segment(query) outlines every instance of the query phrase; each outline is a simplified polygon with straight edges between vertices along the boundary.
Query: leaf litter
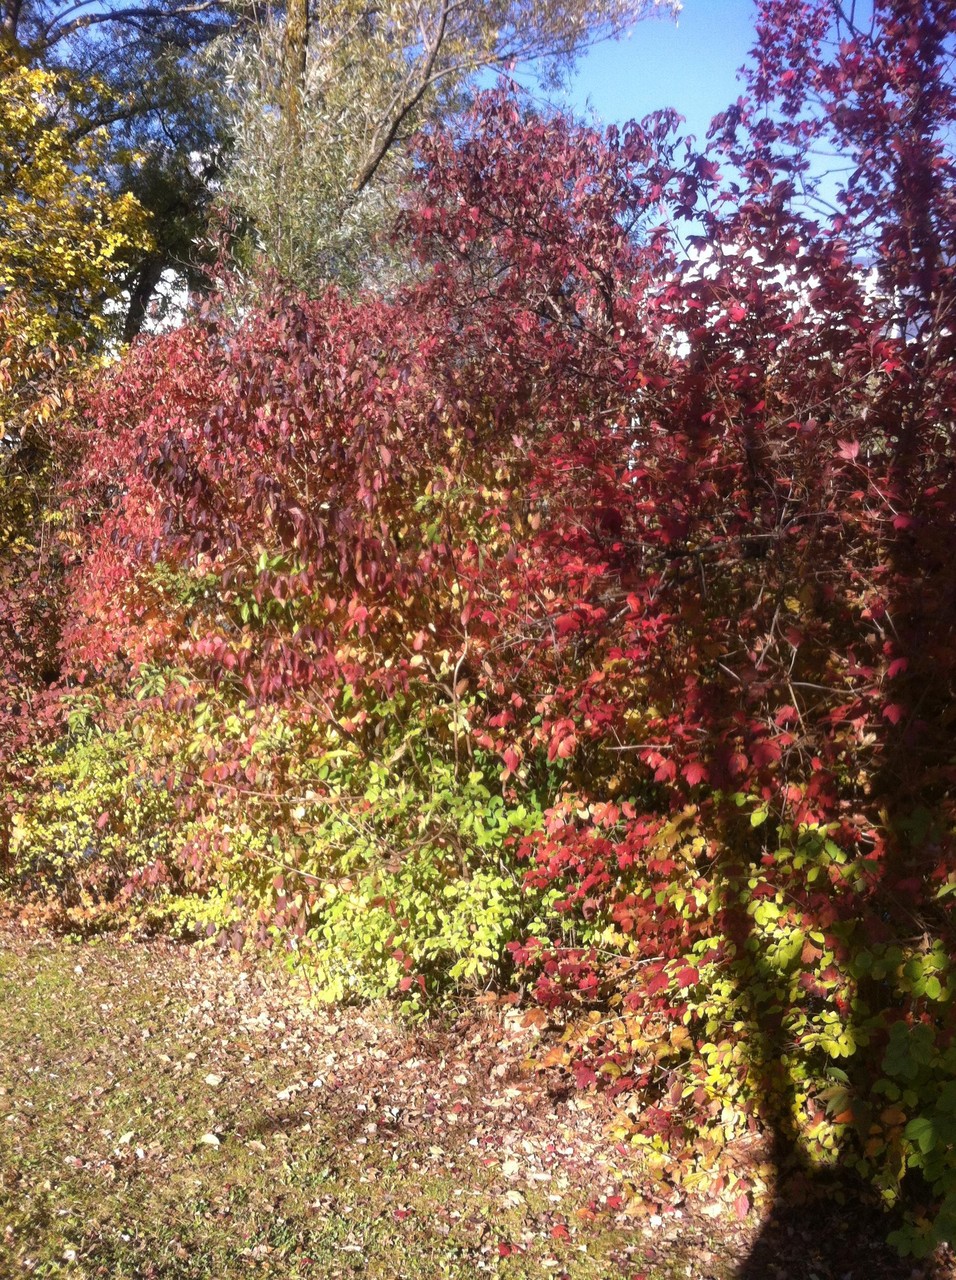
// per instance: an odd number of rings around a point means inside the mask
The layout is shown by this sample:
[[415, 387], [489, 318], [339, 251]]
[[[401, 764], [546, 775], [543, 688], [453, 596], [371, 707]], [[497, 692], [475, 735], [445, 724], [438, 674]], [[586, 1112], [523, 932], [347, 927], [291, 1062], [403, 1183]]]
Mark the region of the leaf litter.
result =
[[[304, 985], [286, 974], [215, 949], [109, 938], [84, 946], [82, 964], [67, 940], [10, 929], [0, 934], [0, 1274], [178, 1277], [245, 1275], [427, 1277], [471, 1275], [729, 1279], [743, 1266], [761, 1224], [711, 1216], [641, 1168], [636, 1152], [607, 1138], [614, 1104], [597, 1094], [555, 1093], [548, 1074], [524, 1066], [543, 1029], [506, 1004], [472, 1008], [452, 1022], [407, 1025], [391, 1009], [316, 1006]], [[863, 1246], [854, 1277], [923, 1276], [917, 1266], [893, 1273]]]

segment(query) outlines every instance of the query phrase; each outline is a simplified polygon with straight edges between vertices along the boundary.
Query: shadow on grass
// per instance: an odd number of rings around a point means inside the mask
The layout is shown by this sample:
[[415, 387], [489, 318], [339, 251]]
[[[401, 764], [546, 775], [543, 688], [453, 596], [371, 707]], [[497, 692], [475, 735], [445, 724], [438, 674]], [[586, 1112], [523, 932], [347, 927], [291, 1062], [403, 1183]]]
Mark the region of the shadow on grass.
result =
[[795, 1167], [789, 1175], [782, 1175], [777, 1194], [764, 1226], [743, 1265], [735, 1272], [735, 1280], [952, 1280], [954, 1269], [941, 1262], [900, 1257], [885, 1240], [895, 1221], [874, 1202], [873, 1193], [851, 1174]]

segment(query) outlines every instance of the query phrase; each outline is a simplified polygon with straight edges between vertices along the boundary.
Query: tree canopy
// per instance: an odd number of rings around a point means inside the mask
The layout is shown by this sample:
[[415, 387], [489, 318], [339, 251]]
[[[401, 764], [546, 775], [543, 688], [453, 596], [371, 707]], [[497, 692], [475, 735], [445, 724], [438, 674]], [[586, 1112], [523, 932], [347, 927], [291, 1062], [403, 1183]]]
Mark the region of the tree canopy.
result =
[[558, 4], [545, 0], [496, 0], [495, 4], [446, 0], [393, 0], [372, 6], [352, 0], [294, 0], [280, 19], [269, 18], [239, 33], [228, 60], [229, 108], [235, 116], [235, 140], [225, 178], [225, 193], [254, 226], [256, 242], [277, 272], [306, 289], [330, 278], [355, 283], [374, 270], [373, 231], [386, 227], [397, 208], [400, 180], [409, 171], [405, 143], [427, 122], [446, 122], [465, 104], [480, 72], [532, 65], [545, 80], [555, 81], [590, 44], [622, 34], [644, 16], [675, 12], [670, 0], [581, 0]]
[[6, 57], [0, 64], [0, 330], [4, 359], [0, 421], [8, 434], [17, 430], [14, 405], [57, 351], [80, 341], [92, 346], [108, 326], [107, 307], [119, 294], [128, 263], [152, 245], [145, 212], [130, 193], [110, 190], [106, 141], [87, 115], [87, 107], [101, 86], [78, 87], [65, 76], [30, 67]]
[[241, 10], [229, 5], [181, 4], [174, 0], [159, 0], [154, 4], [94, 3], [69, 4], [62, 0], [5, 0], [0, 9], [0, 43], [19, 65], [68, 77], [72, 85], [83, 85], [83, 123], [72, 127], [77, 138], [83, 129], [97, 132], [100, 149], [109, 155], [109, 166], [100, 165], [99, 173], [115, 194], [132, 194], [150, 217], [151, 242], [127, 260], [125, 284], [128, 299], [124, 327], [127, 340], [139, 333], [157, 283], [165, 270], [172, 268], [196, 284], [212, 197], [212, 182], [226, 136], [212, 99], [213, 73], [203, 60], [205, 49], [241, 21]]

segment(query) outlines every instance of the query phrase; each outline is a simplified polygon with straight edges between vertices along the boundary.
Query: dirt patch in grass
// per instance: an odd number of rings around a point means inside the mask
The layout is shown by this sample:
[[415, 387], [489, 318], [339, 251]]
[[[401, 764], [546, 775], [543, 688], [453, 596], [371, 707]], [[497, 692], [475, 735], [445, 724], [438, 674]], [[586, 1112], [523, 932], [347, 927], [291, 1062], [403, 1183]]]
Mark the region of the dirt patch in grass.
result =
[[[660, 1201], [660, 1188], [643, 1181], [630, 1153], [610, 1146], [603, 1133], [609, 1106], [592, 1097], [555, 1098], [541, 1078], [520, 1070], [529, 1032], [506, 1020], [474, 1017], [451, 1028], [404, 1026], [385, 1011], [315, 1009], [297, 983], [222, 953], [159, 941], [133, 943], [110, 938], [83, 944], [7, 929], [0, 936], [0, 1275], [227, 1280], [234, 1276], [436, 1280], [440, 1277], [644, 1277], [648, 1280], [732, 1280], [751, 1255], [760, 1224], [731, 1225]], [[803, 1239], [782, 1221], [768, 1260], [766, 1276], [864, 1279], [931, 1274], [895, 1261], [872, 1231], [862, 1234], [855, 1206], [829, 1206], [828, 1243]]]

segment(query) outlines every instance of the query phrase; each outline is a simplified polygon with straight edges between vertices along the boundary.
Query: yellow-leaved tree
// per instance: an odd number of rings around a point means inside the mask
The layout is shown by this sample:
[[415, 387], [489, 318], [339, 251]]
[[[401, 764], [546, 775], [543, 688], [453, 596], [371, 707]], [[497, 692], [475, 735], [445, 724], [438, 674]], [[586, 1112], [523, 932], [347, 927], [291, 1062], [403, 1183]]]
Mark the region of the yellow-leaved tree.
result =
[[50, 554], [57, 522], [57, 478], [66, 466], [60, 410], [74, 380], [88, 362], [102, 352], [110, 332], [109, 303], [121, 291], [124, 262], [150, 242], [146, 214], [131, 195], [111, 192], [103, 137], [83, 115], [90, 90], [71, 84], [66, 77], [32, 67], [0, 50], [0, 600], [0, 772], [2, 780], [3, 739], [10, 736], [11, 707], [21, 722], [30, 716], [30, 690], [48, 684], [54, 676], [58, 587], [57, 559]]
[[113, 194], [108, 184], [102, 135], [84, 119], [84, 97], [90, 94], [58, 75], [0, 56], [0, 427], [9, 440], [22, 438], [27, 424], [24, 415], [41, 401], [51, 373], [61, 366], [67, 347], [96, 350], [108, 328], [107, 305], [120, 291], [123, 264], [149, 240], [146, 215], [130, 194]]

